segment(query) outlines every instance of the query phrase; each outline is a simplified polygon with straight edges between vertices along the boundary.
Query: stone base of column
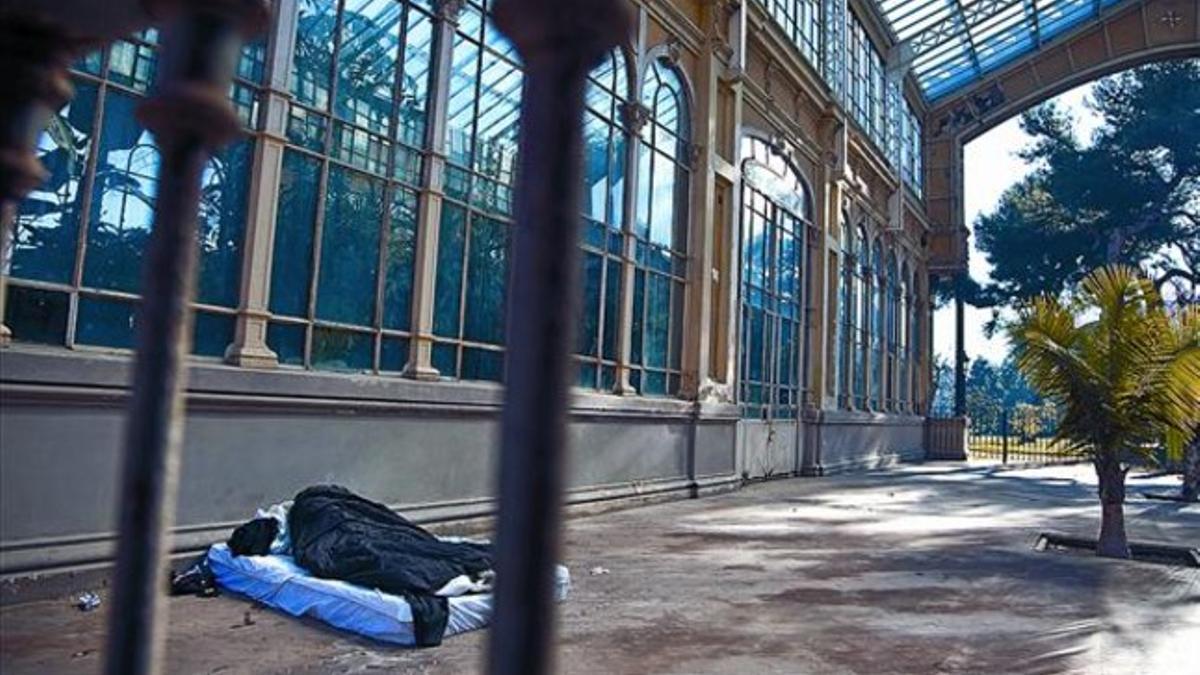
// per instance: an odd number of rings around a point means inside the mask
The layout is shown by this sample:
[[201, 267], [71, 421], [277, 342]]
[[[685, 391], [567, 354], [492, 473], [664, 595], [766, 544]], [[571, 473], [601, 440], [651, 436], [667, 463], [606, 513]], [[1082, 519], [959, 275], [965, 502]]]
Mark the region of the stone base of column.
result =
[[411, 342], [411, 350], [409, 359], [401, 373], [402, 377], [422, 381], [434, 381], [442, 378], [439, 370], [431, 365], [432, 351], [433, 342], [430, 336], [419, 336], [413, 335]]
[[278, 358], [277, 354], [265, 346], [242, 345], [232, 344], [227, 349], [224, 356], [226, 363], [240, 367], [251, 368], [270, 369], [278, 366]]
[[241, 367], [270, 369], [278, 366], [278, 355], [266, 345], [266, 337], [269, 315], [263, 311], [252, 309], [243, 309], [239, 313], [233, 342], [226, 349], [224, 359], [226, 363]]
[[733, 404], [732, 386], [706, 378], [704, 382], [699, 388], [697, 395], [698, 402], [707, 403], [716, 403]]
[[431, 367], [425, 367], [409, 364], [402, 372], [402, 376], [411, 379], [425, 381], [432, 381], [440, 379], [441, 375], [438, 369]]

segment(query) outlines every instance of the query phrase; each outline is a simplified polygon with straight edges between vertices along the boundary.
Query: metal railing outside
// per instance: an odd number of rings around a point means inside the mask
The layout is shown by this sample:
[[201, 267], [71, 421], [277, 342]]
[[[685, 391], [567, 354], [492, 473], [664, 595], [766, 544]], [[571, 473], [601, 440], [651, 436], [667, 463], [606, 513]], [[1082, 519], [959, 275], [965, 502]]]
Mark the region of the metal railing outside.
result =
[[1080, 454], [1069, 451], [1065, 444], [1055, 438], [1058, 427], [1059, 413], [1052, 406], [1020, 404], [1012, 408], [980, 413], [970, 417], [967, 433], [967, 449], [969, 458], [995, 459], [1005, 463], [1070, 463], [1082, 461]]

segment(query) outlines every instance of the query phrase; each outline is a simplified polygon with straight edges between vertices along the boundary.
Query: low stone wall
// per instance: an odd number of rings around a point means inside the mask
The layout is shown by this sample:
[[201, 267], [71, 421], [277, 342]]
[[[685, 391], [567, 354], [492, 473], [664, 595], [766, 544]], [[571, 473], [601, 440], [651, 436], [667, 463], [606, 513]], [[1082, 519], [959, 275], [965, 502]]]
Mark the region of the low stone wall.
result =
[[[485, 519], [493, 514], [500, 387], [487, 384], [452, 382], [425, 383], [393, 378], [280, 370], [254, 371], [212, 364], [191, 369], [185, 442], [173, 547], [177, 551], [198, 549], [220, 539], [262, 505], [288, 499], [310, 483], [337, 483], [392, 506], [421, 523], [446, 523]], [[127, 360], [117, 357], [7, 349], [0, 358], [0, 579], [109, 565], [113, 554], [120, 453], [126, 398]], [[681, 401], [628, 398], [580, 392], [572, 409], [568, 466], [569, 502], [581, 506], [682, 497], [736, 487], [736, 410], [731, 406], [697, 406]]]

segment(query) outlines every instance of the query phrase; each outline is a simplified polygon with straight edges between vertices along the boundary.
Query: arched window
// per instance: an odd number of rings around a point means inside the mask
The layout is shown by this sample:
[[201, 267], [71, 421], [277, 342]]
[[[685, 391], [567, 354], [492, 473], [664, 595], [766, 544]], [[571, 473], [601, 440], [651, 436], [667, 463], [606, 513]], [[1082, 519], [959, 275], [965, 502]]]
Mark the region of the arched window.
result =
[[872, 268], [871, 317], [871, 350], [870, 359], [872, 364], [871, 387], [871, 406], [877, 410], [882, 410], [884, 403], [884, 343], [887, 266], [884, 260], [881, 237], [876, 237], [872, 254]]
[[840, 231], [839, 244], [841, 255], [841, 269], [839, 273], [838, 323], [839, 329], [837, 344], [838, 353], [837, 364], [837, 395], [838, 405], [843, 408], [850, 408], [852, 399], [853, 363], [852, 358], [857, 322], [855, 299], [855, 281], [858, 262], [855, 246], [854, 229], [851, 223], [849, 214], [843, 211]]
[[805, 301], [804, 282], [806, 230], [811, 224], [811, 193], [798, 172], [779, 154], [760, 138], [748, 137], [742, 142], [743, 172], [742, 213], [741, 363], [739, 381], [739, 397], [745, 417], [766, 419], [793, 418], [798, 414], [803, 392], [802, 355]]
[[590, 74], [586, 85], [584, 123], [584, 184], [582, 192], [582, 294], [576, 351], [579, 361], [578, 386], [611, 390], [614, 385], [621, 283], [621, 263], [624, 195], [626, 183], [627, 145], [626, 133], [620, 123], [622, 106], [627, 101], [628, 83], [625, 58], [620, 49], [616, 49]]
[[865, 225], [859, 224], [856, 229], [855, 250], [859, 257], [855, 266], [853, 307], [857, 310], [856, 314], [854, 336], [853, 397], [855, 408], [865, 409], [867, 400], [866, 375], [868, 340], [868, 328], [870, 324], [870, 301], [871, 257]]
[[647, 66], [642, 85], [641, 100], [651, 115], [641, 131], [634, 231], [636, 241], [631, 347], [630, 384], [645, 395], [674, 395], [679, 389], [682, 340], [682, 321], [686, 278], [687, 200], [689, 192], [690, 120], [684, 84], [676, 68], [664, 58], [656, 58]]

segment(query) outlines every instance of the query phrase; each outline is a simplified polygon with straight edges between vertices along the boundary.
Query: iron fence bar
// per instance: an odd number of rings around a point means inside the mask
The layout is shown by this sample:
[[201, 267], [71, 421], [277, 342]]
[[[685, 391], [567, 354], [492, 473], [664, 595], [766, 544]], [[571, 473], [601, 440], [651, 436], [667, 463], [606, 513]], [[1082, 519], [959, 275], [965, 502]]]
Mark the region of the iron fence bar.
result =
[[236, 57], [244, 39], [266, 23], [266, 8], [262, 0], [183, 0], [157, 3], [160, 11], [178, 12], [167, 25], [156, 93], [138, 111], [143, 123], [154, 132], [161, 150], [160, 183], [143, 274], [143, 297], [138, 316], [138, 343], [126, 429], [121, 490], [118, 494], [119, 536], [105, 668], [108, 675], [140, 675], [160, 672], [165, 637], [164, 564], [173, 513], [183, 430], [183, 397], [191, 318], [190, 302], [195, 281], [197, 217], [202, 171], [214, 148], [236, 136], [240, 125], [226, 94], [233, 78]]
[[512, 40], [525, 66], [525, 86], [520, 117], [520, 169], [516, 188], [508, 310], [505, 401], [502, 413], [495, 625], [489, 639], [489, 669], [495, 675], [541, 675], [551, 669], [554, 615], [553, 598], [554, 572], [559, 546], [571, 350], [575, 325], [573, 307], [577, 301], [579, 203], [582, 186], [583, 89], [587, 72], [630, 33], [631, 18], [620, 0], [498, 0], [493, 13], [496, 26]]
[[1001, 428], [1000, 430], [1002, 437], [1002, 464], [1008, 464], [1009, 442], [1009, 422], [1007, 409], [1001, 412], [1000, 424]]

